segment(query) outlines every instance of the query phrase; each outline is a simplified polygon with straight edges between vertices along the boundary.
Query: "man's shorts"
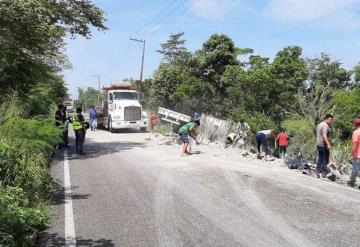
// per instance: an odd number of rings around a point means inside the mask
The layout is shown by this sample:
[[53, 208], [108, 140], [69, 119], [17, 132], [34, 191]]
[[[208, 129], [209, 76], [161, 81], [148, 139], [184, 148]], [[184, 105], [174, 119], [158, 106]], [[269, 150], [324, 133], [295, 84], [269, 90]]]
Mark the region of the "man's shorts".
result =
[[186, 133], [179, 133], [181, 141], [183, 142], [181, 143], [189, 143], [189, 141], [188, 134]]

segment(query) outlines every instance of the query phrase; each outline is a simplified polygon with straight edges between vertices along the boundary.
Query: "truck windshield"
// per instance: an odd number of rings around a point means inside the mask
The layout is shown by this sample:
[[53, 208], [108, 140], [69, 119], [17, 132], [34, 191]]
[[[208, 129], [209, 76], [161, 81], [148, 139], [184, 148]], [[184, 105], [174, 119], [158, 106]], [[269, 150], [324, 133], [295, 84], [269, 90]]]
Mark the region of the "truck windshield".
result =
[[138, 100], [138, 96], [137, 93], [133, 92], [114, 92], [114, 100]]

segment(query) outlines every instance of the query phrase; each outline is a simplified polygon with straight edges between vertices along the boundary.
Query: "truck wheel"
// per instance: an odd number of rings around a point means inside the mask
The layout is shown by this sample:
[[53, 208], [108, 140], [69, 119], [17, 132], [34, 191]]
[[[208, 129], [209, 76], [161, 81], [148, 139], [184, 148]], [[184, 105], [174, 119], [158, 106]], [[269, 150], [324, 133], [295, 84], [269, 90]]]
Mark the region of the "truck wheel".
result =
[[140, 130], [140, 132], [145, 133], [147, 130], [147, 128], [145, 127], [141, 127]]
[[114, 130], [112, 126], [112, 120], [110, 119], [108, 123], [108, 126], [110, 133], [114, 133]]

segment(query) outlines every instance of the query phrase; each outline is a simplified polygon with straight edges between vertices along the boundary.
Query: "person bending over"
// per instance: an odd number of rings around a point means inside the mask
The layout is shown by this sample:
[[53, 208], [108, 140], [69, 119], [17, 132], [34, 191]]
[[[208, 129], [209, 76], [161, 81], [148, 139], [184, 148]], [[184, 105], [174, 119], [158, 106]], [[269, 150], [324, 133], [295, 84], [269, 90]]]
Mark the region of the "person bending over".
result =
[[277, 134], [276, 133], [275, 129], [272, 129], [268, 130], [262, 130], [257, 132], [255, 138], [256, 138], [257, 146], [257, 150], [259, 155], [261, 153], [260, 148], [261, 146], [263, 153], [264, 151], [266, 155], [269, 155], [268, 140], [268, 139], [275, 138], [273, 137]]
[[190, 135], [190, 137], [192, 137], [197, 143], [196, 134], [196, 128], [201, 125], [199, 120], [195, 120], [197, 121], [192, 121], [186, 124], [180, 128], [178, 133], [180, 137], [182, 143], [181, 148], [181, 155], [183, 156], [192, 154], [189, 151], [188, 153], [189, 140], [188, 136]]

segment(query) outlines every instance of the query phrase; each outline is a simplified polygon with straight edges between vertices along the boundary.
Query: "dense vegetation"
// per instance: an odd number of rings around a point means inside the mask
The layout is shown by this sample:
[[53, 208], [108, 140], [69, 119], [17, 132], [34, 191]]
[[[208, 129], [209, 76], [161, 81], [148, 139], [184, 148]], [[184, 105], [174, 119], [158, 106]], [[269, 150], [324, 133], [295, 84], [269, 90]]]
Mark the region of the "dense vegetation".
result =
[[243, 116], [250, 124], [254, 132], [262, 128], [286, 128], [293, 138], [291, 148], [294, 153], [301, 151], [306, 158], [315, 159], [315, 137], [313, 133], [313, 129], [326, 113], [333, 113], [335, 117], [334, 131], [337, 142], [344, 141], [350, 136], [352, 120], [355, 116], [360, 116], [359, 100], [360, 94], [359, 82], [360, 78], [360, 66], [356, 66], [353, 71], [343, 68], [340, 62], [323, 53], [318, 58], [306, 58], [302, 56], [302, 48], [297, 46], [286, 47], [279, 51], [273, 60], [257, 54], [250, 48], [238, 48], [228, 35], [213, 34], [198, 51], [191, 52], [185, 48], [184, 32], [173, 35], [163, 44], [158, 52], [163, 55], [163, 60], [152, 79], [137, 83], [140, 91], [145, 95], [144, 103], [153, 108], [160, 106], [167, 107], [191, 115], [196, 111], [205, 111], [210, 114], [225, 119], [231, 119], [237, 121]]
[[0, 246], [35, 246], [38, 232], [45, 228], [47, 221], [45, 209], [53, 183], [48, 171], [54, 149], [59, 141], [62, 133], [61, 129], [55, 128], [52, 112], [55, 104], [61, 103], [67, 91], [63, 79], [58, 73], [69, 65], [64, 53], [64, 37], [69, 33], [73, 38], [78, 35], [91, 38], [90, 26], [94, 26], [100, 30], [105, 30], [103, 12], [87, 0], [74, 1], [70, 0], [0, 0]]
[[29, 246], [34, 245], [38, 231], [44, 229], [47, 223], [47, 219], [44, 213], [44, 208], [53, 184], [48, 172], [48, 167], [53, 151], [60, 139], [61, 134], [61, 130], [55, 127], [52, 119], [32, 119], [26, 118], [19, 102], [13, 100], [12, 102], [3, 104], [0, 110], [1, 117], [0, 122], [0, 231], [0, 246]]

